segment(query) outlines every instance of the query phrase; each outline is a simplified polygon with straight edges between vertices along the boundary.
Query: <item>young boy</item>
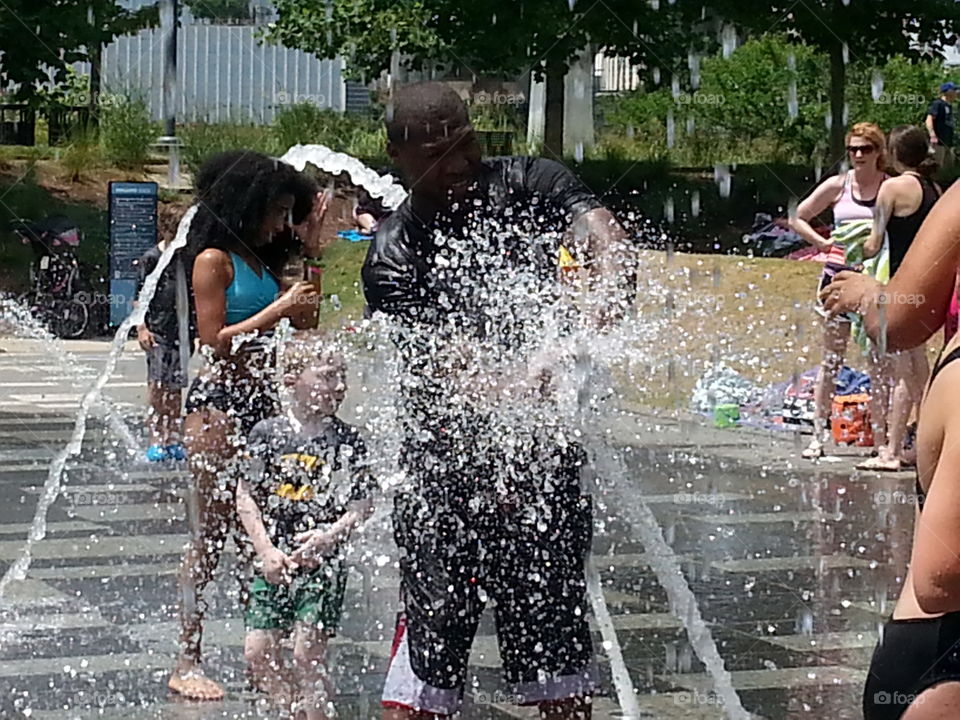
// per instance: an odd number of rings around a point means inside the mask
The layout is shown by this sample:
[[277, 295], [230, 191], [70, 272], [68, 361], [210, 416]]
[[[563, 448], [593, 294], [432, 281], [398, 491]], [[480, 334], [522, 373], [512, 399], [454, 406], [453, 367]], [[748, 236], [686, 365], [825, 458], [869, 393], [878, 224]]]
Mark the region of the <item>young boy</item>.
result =
[[[357, 431], [336, 417], [346, 390], [345, 365], [341, 356], [331, 352], [320, 352], [303, 339], [294, 339], [285, 355], [283, 382], [291, 399], [285, 415], [261, 421], [251, 431], [248, 450], [252, 463], [250, 480], [240, 479], [237, 498], [238, 513], [258, 555], [258, 572], [252, 584], [246, 618], [245, 656], [259, 686], [283, 709], [296, 705], [297, 717], [320, 720], [332, 717], [332, 691], [325, 660], [326, 644], [339, 625], [345, 584], [345, 570], [341, 549], [351, 530], [371, 514], [373, 481], [366, 467], [364, 445]], [[293, 629], [293, 672], [285, 672], [280, 645], [281, 635]]]
[[[182, 262], [181, 252], [177, 252], [161, 276], [143, 323], [137, 329], [139, 344], [146, 354], [148, 383], [148, 418], [150, 445], [146, 452], [146, 459], [151, 462], [161, 462], [167, 460], [184, 460], [187, 454], [180, 440], [182, 390], [187, 386], [187, 377], [181, 361], [179, 320], [177, 306], [177, 275]], [[148, 275], [154, 271], [168, 242], [165, 238], [141, 257], [137, 264], [138, 274], [137, 296]], [[193, 311], [191, 307], [188, 312], [190, 351], [191, 355], [196, 334]], [[183, 271], [187, 285], [187, 303], [189, 307], [189, 269], [184, 267]]]

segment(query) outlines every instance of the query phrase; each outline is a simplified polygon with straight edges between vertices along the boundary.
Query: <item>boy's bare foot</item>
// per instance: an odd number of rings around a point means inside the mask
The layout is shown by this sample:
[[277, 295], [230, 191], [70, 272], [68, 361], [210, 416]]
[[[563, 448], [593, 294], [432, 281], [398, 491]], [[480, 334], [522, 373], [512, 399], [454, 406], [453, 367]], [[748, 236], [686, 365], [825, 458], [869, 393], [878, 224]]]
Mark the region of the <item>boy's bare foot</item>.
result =
[[169, 689], [190, 700], [209, 701], [223, 700], [224, 692], [219, 684], [204, 675], [203, 671], [196, 665], [185, 671], [178, 669], [174, 671], [168, 682]]

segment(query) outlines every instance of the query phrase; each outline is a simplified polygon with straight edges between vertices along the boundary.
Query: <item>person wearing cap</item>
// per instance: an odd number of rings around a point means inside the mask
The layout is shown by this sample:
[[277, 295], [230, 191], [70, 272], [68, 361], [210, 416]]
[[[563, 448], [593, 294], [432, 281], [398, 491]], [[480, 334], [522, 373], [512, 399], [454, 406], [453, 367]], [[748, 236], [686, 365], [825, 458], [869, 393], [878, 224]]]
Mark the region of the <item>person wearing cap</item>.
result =
[[939, 97], [931, 103], [925, 122], [936, 159], [941, 168], [947, 167], [953, 164], [955, 159], [953, 149], [955, 125], [954, 113], [952, 104], [957, 97], [958, 91], [958, 86], [952, 82], [947, 82], [941, 85]]

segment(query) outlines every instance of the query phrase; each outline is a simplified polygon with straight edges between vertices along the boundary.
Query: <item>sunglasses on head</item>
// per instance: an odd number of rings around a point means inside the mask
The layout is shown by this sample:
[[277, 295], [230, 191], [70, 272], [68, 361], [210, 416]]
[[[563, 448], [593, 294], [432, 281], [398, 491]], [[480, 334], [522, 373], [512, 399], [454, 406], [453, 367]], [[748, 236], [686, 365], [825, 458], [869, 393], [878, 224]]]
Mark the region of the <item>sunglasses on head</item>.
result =
[[869, 155], [873, 153], [876, 149], [873, 145], [860, 145], [856, 146], [847, 146], [846, 150], [850, 154], [856, 155], [857, 154]]

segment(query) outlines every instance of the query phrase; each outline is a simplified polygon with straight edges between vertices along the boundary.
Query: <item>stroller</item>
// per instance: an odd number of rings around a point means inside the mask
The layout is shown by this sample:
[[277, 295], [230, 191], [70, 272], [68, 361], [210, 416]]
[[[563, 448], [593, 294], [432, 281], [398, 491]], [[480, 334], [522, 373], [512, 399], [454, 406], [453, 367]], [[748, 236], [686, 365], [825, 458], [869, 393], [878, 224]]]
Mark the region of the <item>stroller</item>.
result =
[[33, 315], [57, 337], [71, 339], [83, 336], [90, 321], [90, 306], [94, 299], [93, 294], [84, 286], [75, 249], [80, 243], [81, 235], [76, 223], [64, 216], [54, 215], [37, 222], [15, 219], [11, 228], [24, 245], [30, 245], [34, 255], [30, 270], [30, 290], [19, 297], [20, 302], [28, 307]]

